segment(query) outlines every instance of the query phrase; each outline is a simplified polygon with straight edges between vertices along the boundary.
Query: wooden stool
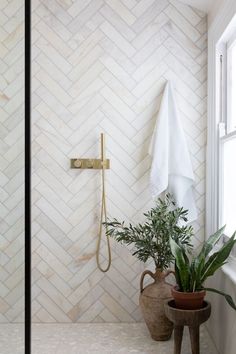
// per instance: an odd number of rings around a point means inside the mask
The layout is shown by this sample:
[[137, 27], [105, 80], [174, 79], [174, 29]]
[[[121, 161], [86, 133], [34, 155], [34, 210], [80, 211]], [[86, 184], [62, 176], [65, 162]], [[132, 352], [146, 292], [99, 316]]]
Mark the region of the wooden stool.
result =
[[184, 310], [175, 308], [175, 304], [174, 300], [170, 300], [165, 303], [165, 312], [167, 317], [170, 321], [174, 323], [174, 354], [181, 354], [181, 349], [183, 333], [184, 326], [188, 326], [190, 335], [191, 342], [192, 354], [200, 354], [199, 337], [199, 326], [206, 321], [207, 321], [210, 316], [211, 312], [211, 304], [205, 300], [204, 303], [203, 308], [196, 310]]

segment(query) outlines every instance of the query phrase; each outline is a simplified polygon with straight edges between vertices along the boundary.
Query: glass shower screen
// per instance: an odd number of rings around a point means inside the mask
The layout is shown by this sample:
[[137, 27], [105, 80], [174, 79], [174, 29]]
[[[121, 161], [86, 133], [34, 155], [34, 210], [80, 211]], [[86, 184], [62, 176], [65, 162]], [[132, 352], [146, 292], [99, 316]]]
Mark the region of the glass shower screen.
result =
[[24, 65], [24, 51], [25, 30], [24, 16], [25, 4], [24, 0], [0, 0], [0, 7], [0, 354], [24, 354], [24, 245], [24, 177], [24, 123], [25, 107], [24, 76], [25, 72]]

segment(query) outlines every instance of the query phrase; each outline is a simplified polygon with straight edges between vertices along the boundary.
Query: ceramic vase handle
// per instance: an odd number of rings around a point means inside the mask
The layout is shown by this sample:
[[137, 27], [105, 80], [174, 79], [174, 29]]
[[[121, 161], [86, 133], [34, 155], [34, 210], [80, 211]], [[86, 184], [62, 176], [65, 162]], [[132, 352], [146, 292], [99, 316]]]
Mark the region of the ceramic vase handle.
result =
[[143, 283], [145, 275], [147, 275], [147, 274], [153, 278], [155, 281], [155, 277], [153, 273], [149, 270], [145, 270], [142, 274], [141, 276], [140, 283], [140, 292], [142, 293], [144, 289], [143, 288]]
[[167, 270], [164, 275], [165, 279], [168, 275], [172, 274], [175, 275], [175, 271], [171, 270]]
[[[173, 274], [175, 277], [175, 271], [171, 270], [167, 270], [164, 275], [164, 277], [165, 279], [168, 275]], [[167, 282], [166, 283], [172, 286], [173, 285]]]

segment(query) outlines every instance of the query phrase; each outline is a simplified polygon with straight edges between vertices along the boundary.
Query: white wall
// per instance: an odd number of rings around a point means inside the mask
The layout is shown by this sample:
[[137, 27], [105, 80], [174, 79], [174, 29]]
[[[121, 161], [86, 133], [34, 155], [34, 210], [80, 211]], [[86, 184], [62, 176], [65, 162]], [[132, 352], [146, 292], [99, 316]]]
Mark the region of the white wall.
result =
[[182, 2], [186, 4], [196, 8], [207, 13], [209, 12], [213, 5], [217, 0], [179, 0]]
[[[212, 314], [207, 324], [210, 333], [220, 354], [235, 354], [236, 342], [236, 313], [229, 306], [224, 299], [224, 298], [215, 294], [213, 295], [209, 294], [208, 296], [212, 304]], [[213, 118], [214, 107], [211, 107], [214, 103], [212, 92], [214, 92], [215, 78], [215, 61], [214, 52], [216, 44], [221, 37], [225, 29], [233, 17], [236, 13], [236, 0], [221, 0], [216, 2], [209, 14], [208, 20], [209, 28], [209, 80], [209, 112], [210, 114], [208, 123], [209, 137], [213, 130], [214, 123]], [[232, 295], [236, 299], [236, 283], [221, 270], [215, 277], [209, 280], [208, 286], [214, 287]], [[213, 232], [216, 227], [216, 219], [210, 210], [207, 210], [207, 226], [208, 232]], [[215, 205], [215, 196], [208, 190], [209, 205], [209, 207], [212, 200]], [[213, 182], [209, 178], [208, 185]]]
[[[235, 335], [236, 331], [236, 314], [234, 310], [228, 305], [223, 296], [208, 293], [208, 297], [211, 303], [212, 307], [212, 313], [210, 318], [207, 324], [208, 330], [220, 354], [235, 354], [236, 343], [236, 339]], [[208, 286], [224, 291], [232, 296], [236, 300], [236, 285], [223, 271], [219, 271], [215, 277], [209, 280]]]
[[[141, 320], [138, 304], [140, 275], [144, 267], [129, 253], [128, 249], [112, 242], [112, 268], [105, 275], [96, 269], [95, 252], [97, 239], [101, 181], [99, 172], [71, 170], [69, 158], [74, 157], [95, 157], [100, 155], [99, 144], [100, 132], [105, 132], [107, 137], [107, 156], [111, 161], [111, 168], [107, 173], [107, 203], [109, 215], [126, 221], [139, 222], [143, 212], [151, 206], [148, 184], [150, 161], [147, 151], [154, 126], [164, 85], [170, 77], [174, 82], [182, 120], [191, 153], [196, 180], [195, 192], [200, 219], [194, 225], [196, 233], [195, 243], [199, 245], [204, 238], [205, 212], [205, 153], [206, 131], [207, 51], [207, 27], [205, 14], [175, 0], [142, 1], [106, 0], [77, 0], [73, 1], [33, 0], [33, 123], [32, 127], [33, 143], [33, 320], [40, 322], [114, 322], [118, 321], [129, 322]], [[102, 260], [106, 263], [107, 251], [103, 243]]]
[[208, 27], [210, 28], [214, 21], [218, 16], [220, 12], [220, 9], [229, 1], [227, 0], [214, 0], [211, 5], [208, 12]]
[[24, 322], [24, 70], [24, 1], [20, 0], [16, 2], [13, 0], [7, 1], [0, 1], [0, 117], [0, 323], [11, 322]]

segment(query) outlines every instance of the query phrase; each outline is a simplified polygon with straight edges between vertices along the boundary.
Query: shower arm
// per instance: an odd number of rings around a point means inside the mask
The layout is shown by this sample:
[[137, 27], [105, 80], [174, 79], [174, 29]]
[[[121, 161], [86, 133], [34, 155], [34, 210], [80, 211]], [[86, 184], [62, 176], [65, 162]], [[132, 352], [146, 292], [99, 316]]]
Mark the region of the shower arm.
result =
[[104, 139], [105, 141], [104, 135], [105, 134], [101, 133], [101, 157], [100, 159], [88, 158], [72, 158], [70, 161], [72, 170], [73, 169], [101, 169], [101, 170], [110, 168], [110, 161], [111, 160], [103, 158], [105, 157], [104, 148], [105, 144]]
[[105, 156], [104, 149], [104, 135], [105, 134], [101, 133], [101, 161], [103, 169], [104, 167], [104, 154]]

